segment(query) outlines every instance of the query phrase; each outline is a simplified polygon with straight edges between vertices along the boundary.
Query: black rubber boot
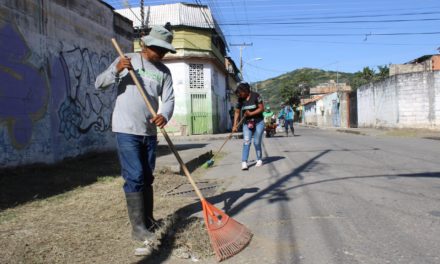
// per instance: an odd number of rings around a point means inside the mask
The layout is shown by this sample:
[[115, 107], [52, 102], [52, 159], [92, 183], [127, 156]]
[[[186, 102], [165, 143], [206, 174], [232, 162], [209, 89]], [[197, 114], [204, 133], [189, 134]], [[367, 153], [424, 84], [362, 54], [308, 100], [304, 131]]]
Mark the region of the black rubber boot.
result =
[[145, 209], [146, 223], [146, 227], [150, 230], [152, 231], [159, 227], [160, 227], [160, 222], [156, 220], [155, 219], [153, 215], [154, 205], [154, 192], [153, 187], [150, 185], [144, 188], [143, 194]]
[[127, 204], [128, 215], [132, 226], [132, 238], [141, 241], [150, 240], [154, 238], [154, 233], [150, 232], [147, 228], [146, 221], [146, 216], [145, 218], [146, 213], [144, 203], [143, 192], [135, 192], [133, 193], [125, 193]]

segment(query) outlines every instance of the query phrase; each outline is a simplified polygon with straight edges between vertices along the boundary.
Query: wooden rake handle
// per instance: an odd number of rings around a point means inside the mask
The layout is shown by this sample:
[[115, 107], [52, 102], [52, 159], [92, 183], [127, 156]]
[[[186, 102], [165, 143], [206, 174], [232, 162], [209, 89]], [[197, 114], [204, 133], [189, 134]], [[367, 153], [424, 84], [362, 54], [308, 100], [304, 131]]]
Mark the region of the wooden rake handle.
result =
[[[217, 152], [215, 153], [211, 159], [213, 159], [220, 153], [222, 149], [225, 145], [231, 138], [234, 132], [232, 131], [228, 136]], [[243, 116], [239, 122], [238, 122], [237, 126], [238, 128], [245, 119], [245, 116]]]
[[[205, 199], [191, 176], [189, 171], [171, 140], [168, 134], [164, 128], [160, 128], [160, 130], [167, 142], [171, 150], [175, 156], [181, 167], [194, 189], [200, 200], [204, 201]], [[146, 104], [148, 109], [155, 118], [157, 115], [156, 111], [154, 110], [147, 97], [144, 90], [141, 85], [136, 75], [133, 70], [129, 70], [129, 73], [143, 99]], [[125, 57], [116, 40], [116, 39], [112, 38], [111, 40], [113, 45], [121, 58]]]

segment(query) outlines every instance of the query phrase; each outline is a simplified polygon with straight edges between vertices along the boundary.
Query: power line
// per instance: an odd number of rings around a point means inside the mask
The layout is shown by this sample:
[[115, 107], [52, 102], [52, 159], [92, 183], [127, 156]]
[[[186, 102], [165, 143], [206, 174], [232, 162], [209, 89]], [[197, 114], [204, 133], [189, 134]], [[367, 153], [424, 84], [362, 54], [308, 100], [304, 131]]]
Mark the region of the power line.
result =
[[241, 22], [235, 23], [224, 23], [219, 25], [237, 26], [248, 25], [248, 26], [261, 25], [286, 25], [299, 24], [297, 25], [306, 24], [345, 24], [350, 23], [348, 24], [359, 23], [388, 23], [407, 22], [411, 22], [434, 21], [439, 21], [440, 19], [440, 18], [425, 18], [421, 19], [402, 19], [380, 20], [354, 20], [332, 21], [311, 21], [303, 22], [305, 21], [287, 22], [280, 21], [270, 22], [259, 22], [245, 23]]
[[[342, 33], [328, 34], [261, 34], [243, 35], [240, 36], [264, 37], [270, 36], [279, 37], [289, 37], [293, 36], [298, 37], [314, 37], [335, 36], [340, 36], [338, 37], [345, 36], [394, 36], [415, 35], [433, 35], [440, 34], [440, 32], [401, 32], [397, 33], [378, 33], [356, 34], [346, 34]], [[238, 36], [240, 35], [234, 34], [226, 34], [226, 36]]]

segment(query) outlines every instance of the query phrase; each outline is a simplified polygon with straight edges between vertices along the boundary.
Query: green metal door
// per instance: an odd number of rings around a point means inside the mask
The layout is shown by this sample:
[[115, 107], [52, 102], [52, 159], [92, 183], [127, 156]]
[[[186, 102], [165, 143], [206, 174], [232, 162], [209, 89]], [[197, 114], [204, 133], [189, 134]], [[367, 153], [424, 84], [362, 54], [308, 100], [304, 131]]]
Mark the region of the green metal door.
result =
[[191, 134], [195, 135], [200, 134], [207, 134], [208, 132], [208, 109], [207, 105], [206, 94], [191, 94]]

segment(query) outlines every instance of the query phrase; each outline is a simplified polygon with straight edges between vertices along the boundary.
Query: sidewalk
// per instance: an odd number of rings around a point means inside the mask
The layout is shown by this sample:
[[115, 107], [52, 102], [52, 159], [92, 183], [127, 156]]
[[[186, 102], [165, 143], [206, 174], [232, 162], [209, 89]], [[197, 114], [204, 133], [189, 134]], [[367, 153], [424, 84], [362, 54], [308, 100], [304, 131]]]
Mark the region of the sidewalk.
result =
[[[193, 170], [207, 161], [215, 154], [226, 139], [230, 133], [223, 133], [221, 134], [200, 135], [184, 136], [170, 136], [171, 139], [183, 161], [190, 171], [194, 171]], [[156, 163], [156, 170], [167, 170], [179, 174], [183, 174], [175, 156], [170, 150], [164, 137], [160, 134], [158, 134], [159, 145], [158, 146], [158, 155]], [[241, 133], [233, 133], [232, 139], [241, 137]]]
[[329, 127], [322, 127], [310, 125], [300, 124], [296, 124], [297, 126], [306, 127], [325, 130], [332, 130], [337, 132], [354, 134], [366, 136], [371, 136], [376, 137], [383, 136], [406, 137], [412, 137], [428, 139], [436, 140], [440, 140], [440, 130], [420, 129], [413, 129], [403, 128], [399, 129], [395, 128], [351, 128]]

